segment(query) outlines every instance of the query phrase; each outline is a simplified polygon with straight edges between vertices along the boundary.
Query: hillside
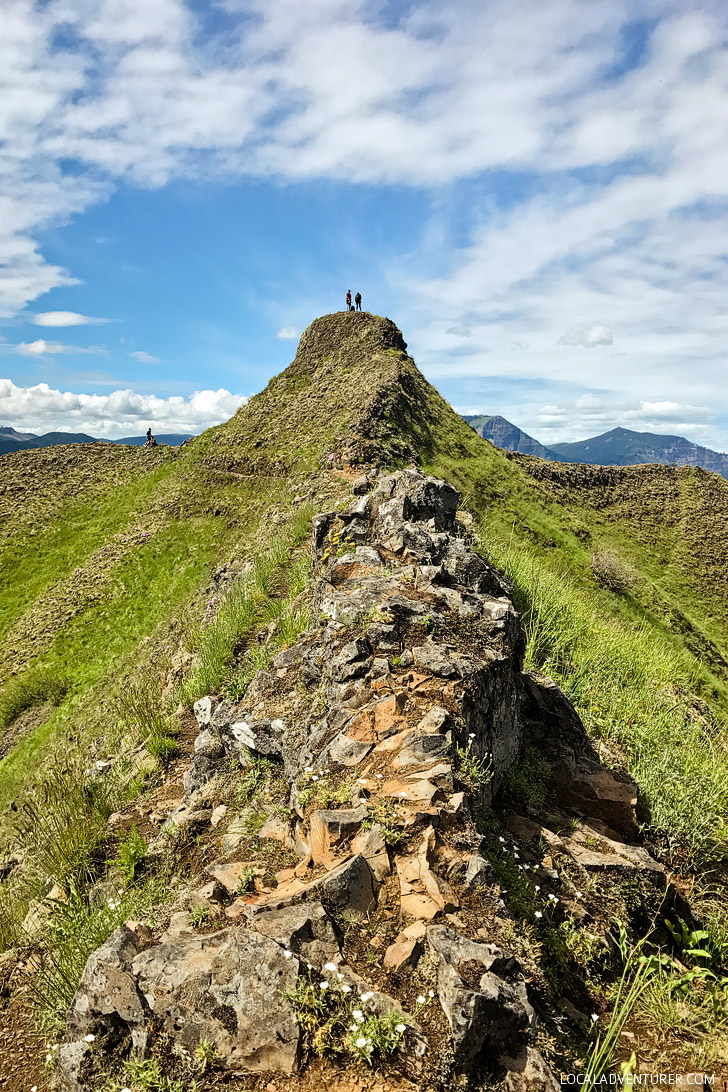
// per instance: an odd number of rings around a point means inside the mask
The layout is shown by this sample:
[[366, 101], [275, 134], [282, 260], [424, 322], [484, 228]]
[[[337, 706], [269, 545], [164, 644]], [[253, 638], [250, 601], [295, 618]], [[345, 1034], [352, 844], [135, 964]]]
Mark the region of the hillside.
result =
[[[337, 1092], [377, 1087], [365, 1055], [369, 1049], [392, 1090], [493, 1087], [508, 1092], [554, 1088], [549, 1072], [600, 1067], [589, 1013], [597, 1013], [607, 1067], [625, 1060], [623, 1023], [642, 1059], [684, 1073], [727, 1057], [720, 975], [728, 957], [723, 881], [728, 847], [728, 595], [724, 545], [728, 531], [728, 482], [695, 468], [574, 466], [501, 452], [482, 439], [422, 377], [390, 319], [344, 312], [319, 318], [304, 332], [292, 364], [228, 421], [178, 449], [72, 445], [20, 451], [0, 458], [0, 713], [5, 755], [0, 764], [3, 851], [0, 928], [12, 988], [0, 1024], [22, 1038], [26, 1059], [0, 1061], [0, 1074], [11, 1087], [46, 1087], [47, 1075], [27, 1024], [30, 997], [58, 1056], [63, 1089], [78, 1091], [91, 1071], [109, 1090], [225, 1088], [222, 1066], [250, 1073], [238, 1087], [309, 1092], [323, 1080]], [[354, 1024], [343, 983], [362, 1001], [363, 1047], [324, 1005], [306, 962], [333, 987]], [[669, 960], [660, 986], [629, 951], [648, 935], [652, 952], [667, 951], [695, 970], [689, 991]], [[233, 982], [270, 965], [286, 984], [286, 1003], [273, 979], [262, 983], [251, 1010]], [[640, 987], [619, 1021], [612, 1012], [621, 971]], [[125, 982], [123, 1012], [106, 992], [106, 982]], [[660, 1000], [676, 1001], [684, 1006], [671, 1025]], [[146, 1059], [128, 1059], [131, 1036]], [[162, 982], [152, 1019], [148, 1001]]]
[[581, 463], [622, 466], [651, 463], [664, 463], [677, 466], [697, 466], [728, 478], [728, 455], [716, 452], [677, 436], [637, 432], [621, 427], [583, 441], [553, 444], [551, 449], [557, 460], [570, 463]]
[[497, 447], [509, 451], [532, 455], [547, 460], [552, 460], [558, 457], [553, 452], [519, 428], [501, 416], [463, 415], [464, 420], [483, 438], [489, 440]]

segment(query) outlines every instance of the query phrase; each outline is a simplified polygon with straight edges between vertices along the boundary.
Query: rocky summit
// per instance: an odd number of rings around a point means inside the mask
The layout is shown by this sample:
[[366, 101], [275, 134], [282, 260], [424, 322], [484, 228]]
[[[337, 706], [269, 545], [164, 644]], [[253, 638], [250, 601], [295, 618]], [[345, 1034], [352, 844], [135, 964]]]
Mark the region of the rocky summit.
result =
[[[180, 804], [171, 817], [177, 828], [216, 829], [223, 856], [205, 863], [172, 908], [162, 930], [126, 921], [89, 959], [72, 1004], [58, 1055], [58, 1086], [70, 1092], [93, 1087], [109, 1058], [144, 1060], [163, 1047], [181, 1061], [208, 1043], [221, 1073], [298, 1072], [317, 1038], [301, 999], [309, 988], [327, 1005], [340, 1009], [362, 1054], [375, 1045], [379, 1025], [390, 1028], [389, 1065], [417, 1087], [484, 1070], [509, 1089], [556, 1089], [557, 1081], [539, 1048], [544, 997], [515, 950], [500, 938], [516, 936], [478, 819], [525, 750], [535, 749], [558, 780], [563, 802], [579, 807], [581, 819], [567, 838], [530, 817], [513, 815], [501, 845], [544, 913], [588, 915], [592, 898], [576, 891], [604, 874], [636, 875], [664, 893], [664, 871], [636, 841], [636, 786], [599, 765], [572, 705], [551, 682], [523, 671], [524, 640], [510, 582], [472, 549], [467, 518], [451, 485], [413, 469], [361, 477], [349, 506], [314, 517], [312, 549], [316, 567], [310, 594], [321, 619], [256, 673], [239, 703], [208, 694], [194, 705], [199, 729]], [[244, 777], [261, 759], [277, 767], [286, 796], [261, 800], [257, 839], [277, 842], [291, 854], [291, 864], [272, 873], [251, 856], [237, 859], [249, 823], [226, 823], [227, 810], [214, 801], [221, 777]], [[382, 957], [374, 973], [367, 966], [370, 951]], [[163, 856], [166, 838], [163, 834], [150, 852]]]

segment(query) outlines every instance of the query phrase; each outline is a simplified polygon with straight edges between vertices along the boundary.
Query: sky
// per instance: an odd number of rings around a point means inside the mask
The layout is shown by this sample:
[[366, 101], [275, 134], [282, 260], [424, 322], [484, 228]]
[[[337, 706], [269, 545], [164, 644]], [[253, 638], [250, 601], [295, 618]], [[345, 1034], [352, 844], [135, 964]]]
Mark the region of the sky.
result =
[[36, 432], [58, 429], [115, 437], [153, 431], [195, 433], [228, 417], [292, 359], [300, 332], [316, 317], [342, 308], [346, 288], [362, 292], [364, 308], [395, 320], [421, 370], [461, 413], [500, 413], [546, 444], [585, 438], [616, 426], [683, 435], [717, 450], [728, 450], [728, 64], [726, 3], [653, 0], [208, 0], [4, 0], [0, 55], [0, 424]]

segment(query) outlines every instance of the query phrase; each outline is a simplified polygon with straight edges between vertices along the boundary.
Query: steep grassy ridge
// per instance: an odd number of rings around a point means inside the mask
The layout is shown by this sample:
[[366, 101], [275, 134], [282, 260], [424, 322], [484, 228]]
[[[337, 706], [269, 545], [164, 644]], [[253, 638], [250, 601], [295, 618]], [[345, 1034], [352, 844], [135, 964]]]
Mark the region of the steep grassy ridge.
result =
[[[724, 546], [728, 529], [728, 482], [695, 469], [663, 467], [601, 468], [557, 465], [504, 454], [476, 435], [417, 370], [394, 323], [376, 316], [339, 313], [316, 320], [304, 333], [293, 363], [225, 424], [210, 430], [181, 452], [148, 452], [100, 445], [24, 452], [0, 458], [1, 551], [0, 662], [10, 700], [0, 704], [0, 723], [11, 728], [29, 707], [40, 709], [29, 734], [0, 765], [0, 805], [22, 789], [68, 736], [86, 737], [105, 723], [98, 697], [114, 690], [123, 671], [142, 666], [165, 647], [172, 622], [191, 608], [199, 622], [215, 570], [224, 567], [226, 581], [261, 554], [273, 533], [283, 557], [296, 540], [295, 517], [303, 505], [330, 507], [344, 491], [337, 469], [364, 461], [396, 466], [414, 460], [454, 483], [480, 524], [484, 547], [515, 578], [529, 630], [529, 662], [555, 675], [571, 694], [593, 732], [618, 747], [647, 785], [647, 802], [657, 825], [680, 843], [682, 856], [718, 852], [728, 776], [725, 747], [728, 640]], [[597, 586], [591, 574], [592, 553], [605, 546], [632, 566], [639, 580], [621, 595]], [[702, 813], [689, 803], [699, 786]], [[63, 676], [61, 689], [46, 681]]]

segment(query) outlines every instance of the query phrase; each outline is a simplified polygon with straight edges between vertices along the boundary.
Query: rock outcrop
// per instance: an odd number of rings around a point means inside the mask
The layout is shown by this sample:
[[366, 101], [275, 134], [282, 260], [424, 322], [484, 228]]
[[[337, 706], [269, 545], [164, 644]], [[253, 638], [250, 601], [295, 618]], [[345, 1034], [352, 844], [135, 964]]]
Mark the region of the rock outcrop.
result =
[[[351, 507], [315, 517], [313, 531], [315, 574], [310, 593], [316, 622], [256, 675], [239, 703], [208, 695], [194, 706], [200, 729], [178, 816], [200, 816], [207, 786], [232, 759], [245, 771], [263, 757], [284, 772], [289, 788], [286, 811], [265, 810], [257, 838], [278, 840], [298, 861], [270, 876], [253, 861], [230, 859], [238, 843], [226, 809], [207, 810], [205, 820], [226, 829], [228, 859], [211, 863], [196, 899], [223, 916], [226, 926], [197, 935], [180, 909], [179, 928], [158, 936], [124, 927], [90, 958], [68, 1019], [67, 1040], [60, 1052], [60, 1087], [71, 1092], [84, 1088], [93, 1063], [85, 1038], [95, 1034], [116, 1051], [145, 1055], [151, 1022], [174, 1051], [190, 1053], [203, 1039], [214, 1044], [218, 1064], [230, 1072], [296, 1071], [306, 1048], [292, 996], [302, 975], [331, 973], [372, 1012], [406, 1011], [407, 998], [433, 990], [448, 1026], [453, 1070], [468, 1071], [484, 1065], [517, 1087], [552, 1088], [553, 1080], [533, 1041], [538, 1018], [522, 967], [513, 952], [489, 941], [472, 903], [481, 890], [507, 915], [474, 814], [489, 802], [528, 743], [553, 754], [565, 800], [594, 819], [590, 828], [563, 838], [524, 815], [508, 833], [519, 868], [533, 871], [554, 904], [567, 897], [550, 855], [562, 852], [585, 868], [659, 868], [642, 847], [623, 844], [634, 833], [635, 786], [596, 765], [579, 719], [556, 686], [523, 673], [523, 636], [509, 581], [472, 548], [465, 523], [458, 520], [458, 492], [445, 483], [409, 469], [356, 482]], [[384, 911], [399, 930], [381, 953], [392, 996], [352, 968], [342, 929]], [[404, 1017], [395, 1059], [406, 1059], [409, 1075], [416, 1074], [429, 1044], [416, 1012]]]

